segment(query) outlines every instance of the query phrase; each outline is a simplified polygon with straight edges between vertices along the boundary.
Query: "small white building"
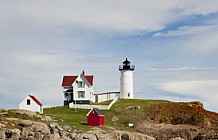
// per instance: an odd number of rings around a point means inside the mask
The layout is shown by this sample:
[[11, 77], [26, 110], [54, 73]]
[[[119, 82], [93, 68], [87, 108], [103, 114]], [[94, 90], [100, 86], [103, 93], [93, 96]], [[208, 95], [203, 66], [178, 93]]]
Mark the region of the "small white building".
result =
[[38, 99], [31, 95], [28, 95], [28, 96], [24, 98], [24, 99], [19, 105], [19, 109], [23, 109], [28, 110], [35, 112], [43, 113], [43, 106], [39, 101]]
[[70, 103], [77, 104], [90, 104], [91, 102], [95, 102], [94, 90], [93, 86], [94, 80], [94, 76], [92, 75], [85, 75], [85, 74], [84, 70], [80, 75], [76, 76], [64, 76], [62, 82], [63, 91], [64, 95], [64, 105], [69, 105]]
[[101, 102], [109, 100], [112, 100], [116, 98], [117, 96], [119, 99], [120, 93], [121, 92], [104, 92], [106, 93], [101, 93], [95, 94], [95, 102], [98, 102], [96, 103]]

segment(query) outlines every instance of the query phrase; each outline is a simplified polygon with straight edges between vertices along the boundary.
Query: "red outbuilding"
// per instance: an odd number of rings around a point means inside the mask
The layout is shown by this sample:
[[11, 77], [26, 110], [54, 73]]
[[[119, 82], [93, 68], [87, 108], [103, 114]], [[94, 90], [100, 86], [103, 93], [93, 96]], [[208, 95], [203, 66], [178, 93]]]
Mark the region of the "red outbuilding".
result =
[[90, 126], [100, 126], [104, 125], [104, 116], [98, 108], [94, 108], [92, 109], [91, 109], [87, 115], [87, 125]]

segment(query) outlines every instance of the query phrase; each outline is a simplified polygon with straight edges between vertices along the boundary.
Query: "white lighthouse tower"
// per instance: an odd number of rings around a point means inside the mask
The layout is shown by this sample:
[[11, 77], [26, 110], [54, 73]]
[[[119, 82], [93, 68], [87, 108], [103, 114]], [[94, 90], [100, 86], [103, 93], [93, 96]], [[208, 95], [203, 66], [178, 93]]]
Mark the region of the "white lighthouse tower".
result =
[[130, 60], [129, 62], [127, 58], [126, 59], [123, 63], [124, 64], [119, 66], [119, 71], [121, 71], [120, 86], [120, 98], [128, 99], [132, 99], [134, 98], [133, 87], [133, 72], [135, 68], [135, 66], [134, 65], [130, 65]]

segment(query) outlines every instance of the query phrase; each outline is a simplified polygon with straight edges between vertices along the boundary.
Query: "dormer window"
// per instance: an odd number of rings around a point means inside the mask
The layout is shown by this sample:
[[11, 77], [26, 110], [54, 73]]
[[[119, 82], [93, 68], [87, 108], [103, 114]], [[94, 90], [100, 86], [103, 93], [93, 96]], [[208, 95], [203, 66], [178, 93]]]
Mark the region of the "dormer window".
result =
[[81, 81], [78, 81], [77, 84], [78, 88], [85, 88], [85, 82]]

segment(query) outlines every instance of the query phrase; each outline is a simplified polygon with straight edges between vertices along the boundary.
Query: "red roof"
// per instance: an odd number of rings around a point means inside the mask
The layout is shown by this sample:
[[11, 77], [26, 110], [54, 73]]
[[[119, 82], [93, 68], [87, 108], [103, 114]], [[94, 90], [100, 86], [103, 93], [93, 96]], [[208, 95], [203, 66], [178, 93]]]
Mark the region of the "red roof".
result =
[[[67, 86], [72, 86], [72, 85], [77, 78], [79, 76], [64, 76], [63, 79], [62, 83], [62, 87]], [[93, 86], [93, 77], [95, 76], [92, 75], [88, 75], [90, 76], [84, 76], [88, 83], [92, 86]]]
[[84, 76], [91, 86], [93, 86], [93, 77], [95, 76], [92, 75], [90, 76]]
[[43, 106], [34, 96], [29, 95], [29, 97], [31, 97], [38, 105]]
[[72, 85], [78, 76], [65, 76], [63, 77], [62, 86], [72, 86]]

